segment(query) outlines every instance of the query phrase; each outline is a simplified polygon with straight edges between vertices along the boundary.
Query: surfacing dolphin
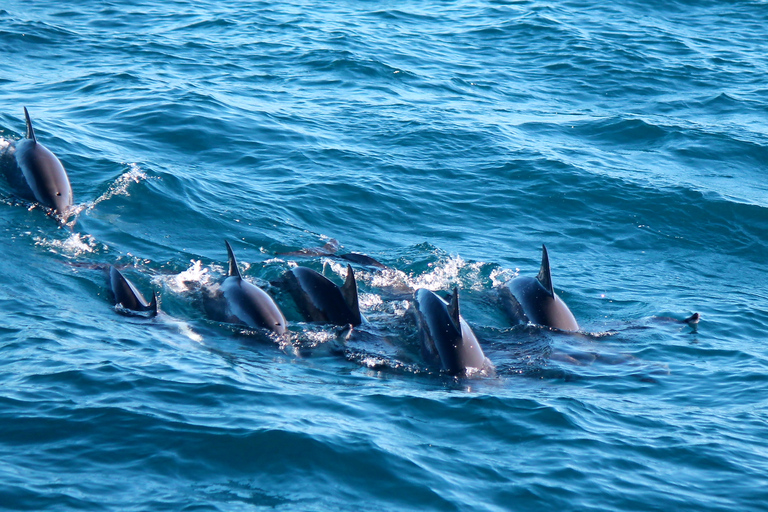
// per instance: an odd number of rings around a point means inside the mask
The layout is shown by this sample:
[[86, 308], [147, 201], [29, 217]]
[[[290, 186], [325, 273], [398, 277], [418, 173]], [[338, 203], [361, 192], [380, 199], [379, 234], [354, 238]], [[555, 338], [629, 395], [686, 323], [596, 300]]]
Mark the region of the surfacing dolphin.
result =
[[4, 159], [11, 159], [3, 164], [7, 180], [16, 194], [25, 199], [37, 202], [53, 210], [65, 218], [73, 204], [73, 195], [71, 185], [67, 173], [58, 158], [41, 143], [37, 141], [30, 117], [26, 107], [24, 107], [27, 129], [26, 138], [20, 140], [8, 148], [4, 155]]
[[367, 255], [355, 252], [341, 254], [337, 254], [340, 247], [339, 241], [335, 239], [330, 239], [323, 247], [305, 248], [295, 251], [277, 253], [278, 256], [300, 256], [304, 257], [321, 256], [347, 260], [362, 266], [378, 268], [379, 269], [386, 269], [387, 266], [375, 259]]
[[153, 316], [157, 315], [157, 298], [153, 289], [151, 302], [147, 302], [144, 297], [133, 284], [118, 271], [114, 266], [110, 265], [108, 278], [110, 294], [112, 299], [116, 306], [119, 313], [129, 315], [140, 315]]
[[286, 332], [286, 321], [281, 311], [272, 298], [264, 290], [244, 279], [239, 271], [235, 257], [230, 244], [225, 241], [228, 253], [229, 263], [228, 274], [223, 281], [205, 289], [203, 293], [203, 302], [205, 310], [209, 317], [216, 321], [242, 325], [252, 328], [262, 328], [270, 330], [280, 335]]
[[344, 285], [340, 287], [324, 276], [313, 270], [306, 267], [295, 267], [289, 270], [284, 274], [282, 282], [292, 297], [305, 321], [312, 322], [328, 323], [341, 326], [351, 325], [355, 326], [360, 325], [363, 321], [359, 306], [358, 293], [354, 272], [351, 266], [347, 264], [347, 274]]
[[567, 331], [579, 331], [579, 326], [574, 316], [566, 305], [554, 291], [547, 249], [542, 245], [542, 261], [540, 271], [536, 277], [522, 276], [515, 277], [502, 286], [500, 290], [500, 297], [504, 309], [512, 321], [523, 324], [530, 323]]
[[416, 317], [423, 356], [428, 363], [451, 375], [458, 376], [469, 376], [472, 372], [492, 369], [492, 364], [485, 356], [474, 333], [460, 314], [458, 289], [456, 287], [448, 303], [428, 289], [418, 289], [414, 294], [413, 304]]

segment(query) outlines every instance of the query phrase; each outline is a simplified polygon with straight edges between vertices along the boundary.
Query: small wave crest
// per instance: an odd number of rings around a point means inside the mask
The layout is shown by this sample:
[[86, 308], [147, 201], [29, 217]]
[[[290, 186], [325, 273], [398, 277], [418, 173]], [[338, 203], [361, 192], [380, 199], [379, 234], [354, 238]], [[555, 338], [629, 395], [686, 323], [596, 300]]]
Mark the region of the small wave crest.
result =
[[119, 195], [129, 196], [128, 189], [132, 183], [139, 183], [149, 178], [137, 163], [128, 163], [129, 170], [117, 177], [104, 193], [87, 206], [88, 210], [93, 209], [96, 205], [113, 197]]
[[76, 258], [86, 254], [90, 254], [94, 253], [100, 249], [107, 250], [106, 246], [97, 242], [95, 238], [91, 235], [85, 235], [78, 233], [71, 233], [65, 240], [54, 240], [39, 236], [34, 237], [35, 245], [43, 247], [56, 254], [62, 255], [71, 258]]
[[128, 195], [128, 188], [131, 183], [139, 183], [148, 178], [147, 174], [143, 171], [137, 163], [128, 163], [129, 170], [118, 177], [108, 189], [96, 202], [100, 200], [105, 200], [116, 195]]
[[70, 228], [74, 227], [78, 217], [84, 211], [89, 211], [94, 209], [98, 204], [107, 200], [117, 195], [129, 196], [128, 189], [132, 183], [139, 183], [144, 180], [148, 179], [147, 174], [135, 163], [128, 163], [129, 170], [117, 177], [103, 194], [93, 201], [74, 205], [62, 216], [62, 223]]

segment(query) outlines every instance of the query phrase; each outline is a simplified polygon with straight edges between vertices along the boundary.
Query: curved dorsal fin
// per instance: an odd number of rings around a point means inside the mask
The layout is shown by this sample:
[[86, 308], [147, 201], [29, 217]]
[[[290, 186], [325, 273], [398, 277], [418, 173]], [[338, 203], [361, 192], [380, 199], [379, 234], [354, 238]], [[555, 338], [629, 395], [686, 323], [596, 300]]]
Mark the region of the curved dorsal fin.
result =
[[449, 315], [455, 326], [457, 330], [461, 331], [460, 318], [459, 295], [458, 287], [455, 287], [449, 303], [448, 308]]
[[158, 315], [157, 314], [158, 309], [157, 298], [155, 290], [152, 290], [152, 298], [150, 303], [149, 304], [147, 309], [152, 312], [152, 316]]
[[359, 325], [362, 321], [362, 317], [360, 311], [356, 281], [352, 267], [348, 263], [347, 270], [347, 274], [344, 285], [341, 288], [342, 295], [353, 317], [354, 325]]
[[554, 298], [554, 291], [552, 282], [550, 266], [549, 262], [548, 253], [545, 245], [542, 245], [542, 261], [541, 266], [537, 279], [541, 284], [549, 295]]
[[30, 117], [26, 107], [23, 107], [26, 120], [27, 130], [26, 138], [32, 140], [37, 143], [36, 138]]
[[236, 259], [234, 255], [233, 251], [228, 241], [225, 240], [226, 248], [227, 246], [229, 265], [228, 272], [228, 276], [234, 276], [239, 278], [243, 278], [242, 277], [238, 268]]

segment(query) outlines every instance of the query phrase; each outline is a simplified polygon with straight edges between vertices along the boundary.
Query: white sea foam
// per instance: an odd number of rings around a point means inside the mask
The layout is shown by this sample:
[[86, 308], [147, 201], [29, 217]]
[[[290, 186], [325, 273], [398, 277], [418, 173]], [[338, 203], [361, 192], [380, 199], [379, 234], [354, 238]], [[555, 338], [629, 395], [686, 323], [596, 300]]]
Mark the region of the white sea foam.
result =
[[157, 284], [164, 286], [176, 293], [181, 293], [188, 292], [210, 283], [211, 279], [210, 268], [203, 266], [201, 261], [197, 260], [190, 260], [190, 267], [178, 274], [157, 276], [152, 280]]
[[497, 268], [492, 270], [490, 277], [493, 287], [501, 286], [502, 285], [511, 279], [519, 275], [519, 269], [516, 268], [515, 270], [501, 268]]
[[375, 307], [382, 306], [383, 302], [382, 298], [378, 295], [370, 293], [361, 293], [358, 297], [359, 305], [364, 309], [371, 309]]
[[93, 236], [76, 233], [71, 233], [70, 236], [63, 240], [53, 240], [38, 236], [33, 238], [35, 245], [43, 247], [54, 253], [73, 258], [86, 254], [93, 253], [101, 247], [106, 250], [107, 246], [97, 242]]
[[192, 327], [186, 322], [180, 321], [176, 323], [179, 333], [185, 336], [191, 340], [197, 343], [203, 343], [203, 337], [192, 329]]
[[[457, 255], [442, 261], [430, 263], [428, 272], [415, 276], [393, 268], [387, 268], [371, 272], [364, 270], [355, 271], [356, 279], [364, 281], [374, 288], [393, 289], [404, 291], [413, 290], [424, 288], [434, 291], [449, 289], [455, 286], [462, 287], [463, 282], [473, 282], [473, 288], [482, 289], [483, 283], [480, 276], [484, 262], [468, 263]], [[346, 263], [326, 258], [324, 262], [324, 268], [329, 268], [342, 279], [346, 277]]]

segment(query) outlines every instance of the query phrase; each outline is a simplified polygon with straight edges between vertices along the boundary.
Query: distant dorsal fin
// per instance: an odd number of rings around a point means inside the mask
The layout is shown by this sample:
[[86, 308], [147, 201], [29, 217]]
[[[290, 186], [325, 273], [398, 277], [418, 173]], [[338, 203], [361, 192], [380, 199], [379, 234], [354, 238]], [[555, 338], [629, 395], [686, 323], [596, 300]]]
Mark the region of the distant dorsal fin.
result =
[[26, 107], [23, 107], [26, 120], [27, 130], [26, 138], [32, 140], [37, 143], [36, 138], [30, 117], [28, 111]]
[[550, 266], [549, 262], [548, 253], [545, 245], [542, 245], [542, 261], [540, 270], [537, 276], [537, 279], [541, 284], [549, 295], [554, 298], [554, 290], [552, 282]]
[[448, 311], [451, 318], [457, 330], [461, 331], [460, 318], [459, 296], [459, 292], [457, 287], [455, 287], [448, 306]]
[[234, 255], [233, 251], [228, 241], [225, 240], [226, 247], [227, 247], [229, 263], [228, 276], [234, 276], [239, 278], [243, 278], [242, 277], [238, 268], [236, 259]]
[[354, 274], [352, 267], [348, 263], [347, 270], [347, 274], [344, 285], [341, 288], [342, 295], [353, 317], [353, 325], [358, 325], [362, 323], [362, 317], [360, 312], [358, 296], [358, 291]]
[[152, 312], [152, 316], [158, 315], [157, 314], [158, 309], [157, 298], [155, 290], [152, 290], [152, 298], [150, 303], [149, 304], [147, 309]]

